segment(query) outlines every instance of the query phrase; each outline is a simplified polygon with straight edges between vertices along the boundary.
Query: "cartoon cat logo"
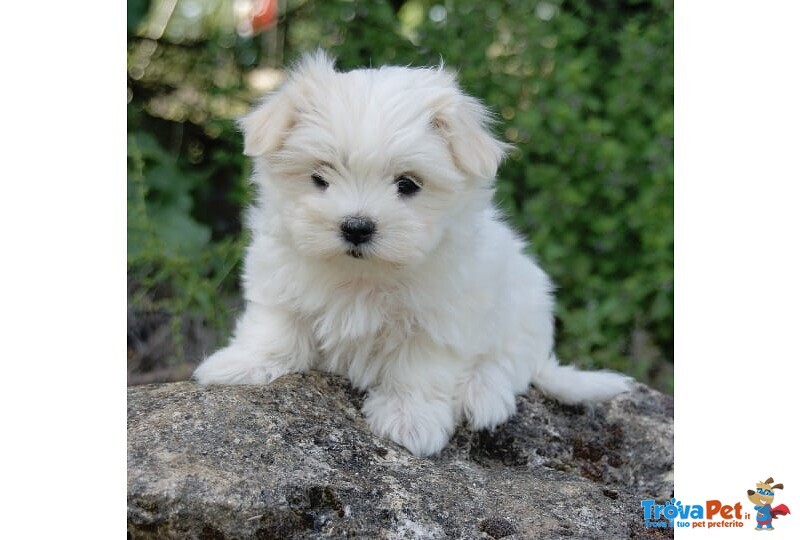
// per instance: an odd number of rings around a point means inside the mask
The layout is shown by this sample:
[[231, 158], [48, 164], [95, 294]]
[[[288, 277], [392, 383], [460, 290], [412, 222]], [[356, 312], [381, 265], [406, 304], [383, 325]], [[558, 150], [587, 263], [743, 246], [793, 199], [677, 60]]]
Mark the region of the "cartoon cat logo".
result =
[[766, 530], [773, 531], [772, 520], [791, 513], [788, 507], [784, 503], [773, 508], [771, 505], [774, 499], [774, 489], [784, 489], [783, 484], [779, 483], [773, 484], [773, 478], [769, 477], [766, 481], [756, 483], [756, 490], [747, 490], [748, 498], [751, 502], [755, 504], [757, 526], [756, 531]]

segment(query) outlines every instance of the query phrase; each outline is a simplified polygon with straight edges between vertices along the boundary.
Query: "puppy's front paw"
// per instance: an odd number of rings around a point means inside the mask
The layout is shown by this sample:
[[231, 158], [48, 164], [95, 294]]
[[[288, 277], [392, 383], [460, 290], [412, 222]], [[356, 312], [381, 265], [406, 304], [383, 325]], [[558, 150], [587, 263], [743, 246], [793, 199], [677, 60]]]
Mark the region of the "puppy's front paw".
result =
[[446, 446], [455, 428], [455, 421], [451, 404], [438, 400], [424, 400], [419, 394], [404, 394], [388, 393], [372, 390], [363, 405], [363, 413], [373, 432], [380, 436], [388, 438], [406, 448], [416, 456], [427, 456], [437, 453]]
[[218, 351], [203, 361], [194, 372], [193, 377], [199, 384], [254, 384], [263, 385], [290, 371], [256, 353], [247, 349], [235, 346], [229, 346]]

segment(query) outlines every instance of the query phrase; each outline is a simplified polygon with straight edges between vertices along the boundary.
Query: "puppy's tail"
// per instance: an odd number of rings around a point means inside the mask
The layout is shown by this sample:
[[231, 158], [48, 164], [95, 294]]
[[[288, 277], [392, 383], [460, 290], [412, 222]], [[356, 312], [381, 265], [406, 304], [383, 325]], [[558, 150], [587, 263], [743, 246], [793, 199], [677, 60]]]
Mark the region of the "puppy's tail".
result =
[[635, 382], [632, 378], [615, 372], [607, 371], [581, 371], [570, 365], [562, 366], [552, 354], [547, 363], [534, 377], [533, 384], [544, 393], [566, 404], [573, 404], [602, 401], [607, 400], [621, 393], [631, 391]]

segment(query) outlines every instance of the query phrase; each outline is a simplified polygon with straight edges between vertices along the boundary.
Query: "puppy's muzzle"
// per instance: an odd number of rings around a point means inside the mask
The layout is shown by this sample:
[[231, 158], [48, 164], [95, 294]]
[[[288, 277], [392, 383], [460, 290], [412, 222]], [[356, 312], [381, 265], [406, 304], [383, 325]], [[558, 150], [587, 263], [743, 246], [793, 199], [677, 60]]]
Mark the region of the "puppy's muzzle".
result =
[[373, 238], [376, 228], [374, 221], [369, 218], [358, 216], [344, 218], [340, 226], [343, 238], [352, 245], [357, 246], [368, 242]]

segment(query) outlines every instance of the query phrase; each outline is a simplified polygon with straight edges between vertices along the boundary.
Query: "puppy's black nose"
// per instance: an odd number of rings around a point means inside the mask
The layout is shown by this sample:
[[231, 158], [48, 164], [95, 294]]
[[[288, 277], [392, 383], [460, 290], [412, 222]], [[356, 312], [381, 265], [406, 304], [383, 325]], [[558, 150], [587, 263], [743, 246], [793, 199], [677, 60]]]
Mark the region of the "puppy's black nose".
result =
[[357, 245], [367, 242], [371, 239], [375, 231], [375, 224], [371, 219], [358, 216], [356, 217], [346, 217], [342, 222], [340, 227], [344, 239], [352, 244]]

